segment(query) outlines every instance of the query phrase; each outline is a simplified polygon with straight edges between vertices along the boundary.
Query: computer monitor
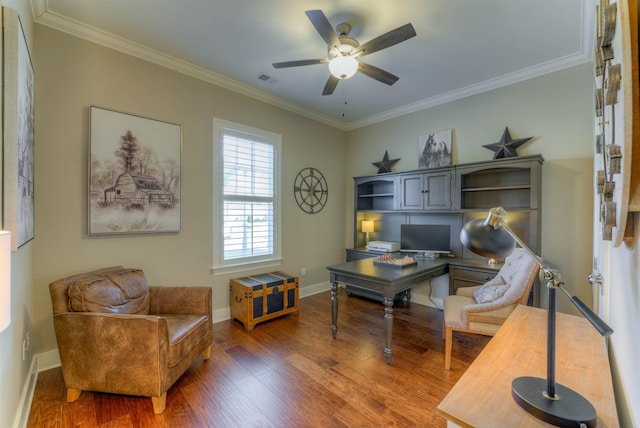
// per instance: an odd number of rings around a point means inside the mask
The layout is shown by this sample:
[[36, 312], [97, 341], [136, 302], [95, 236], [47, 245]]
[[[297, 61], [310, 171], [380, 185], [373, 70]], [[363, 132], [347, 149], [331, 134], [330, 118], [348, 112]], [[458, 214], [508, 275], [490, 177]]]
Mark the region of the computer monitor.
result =
[[401, 224], [400, 242], [401, 252], [414, 252], [419, 253], [417, 257], [437, 258], [441, 254], [446, 254], [450, 253], [450, 225], [432, 225], [410, 224]]

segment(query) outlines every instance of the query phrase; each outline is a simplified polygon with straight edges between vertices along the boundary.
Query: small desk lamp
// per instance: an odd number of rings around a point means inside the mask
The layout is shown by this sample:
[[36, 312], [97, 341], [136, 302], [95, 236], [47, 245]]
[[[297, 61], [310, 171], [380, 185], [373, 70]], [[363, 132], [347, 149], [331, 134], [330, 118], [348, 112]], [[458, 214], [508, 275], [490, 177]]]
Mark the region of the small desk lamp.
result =
[[469, 221], [463, 228], [460, 235], [461, 242], [470, 250], [484, 257], [499, 258], [511, 254], [517, 242], [540, 266], [540, 277], [547, 280], [548, 296], [547, 339], [547, 380], [531, 377], [518, 377], [512, 381], [512, 396], [521, 407], [537, 418], [549, 423], [560, 426], [578, 426], [595, 427], [597, 418], [595, 409], [589, 401], [576, 392], [562, 385], [555, 383], [556, 288], [560, 288], [580, 311], [603, 336], [610, 336], [614, 331], [579, 299], [569, 293], [561, 279], [559, 272], [543, 265], [543, 259], [535, 254], [510, 228], [505, 220], [507, 213], [502, 207], [496, 207], [491, 209], [486, 219], [477, 219]]
[[365, 248], [369, 249], [368, 248], [369, 240], [369, 233], [374, 232], [374, 221], [370, 220], [363, 220], [361, 223], [361, 231], [366, 234], [365, 235]]

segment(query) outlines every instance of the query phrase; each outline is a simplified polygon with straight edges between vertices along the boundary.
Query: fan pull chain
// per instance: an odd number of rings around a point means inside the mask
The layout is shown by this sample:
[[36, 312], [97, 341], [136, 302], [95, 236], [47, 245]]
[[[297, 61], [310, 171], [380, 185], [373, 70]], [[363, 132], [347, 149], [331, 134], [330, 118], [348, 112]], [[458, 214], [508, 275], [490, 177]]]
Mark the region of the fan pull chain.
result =
[[343, 84], [341, 88], [341, 93], [343, 100], [343, 107], [341, 116], [344, 120], [346, 117], [346, 111], [348, 104], [348, 103], [346, 99], [346, 90]]

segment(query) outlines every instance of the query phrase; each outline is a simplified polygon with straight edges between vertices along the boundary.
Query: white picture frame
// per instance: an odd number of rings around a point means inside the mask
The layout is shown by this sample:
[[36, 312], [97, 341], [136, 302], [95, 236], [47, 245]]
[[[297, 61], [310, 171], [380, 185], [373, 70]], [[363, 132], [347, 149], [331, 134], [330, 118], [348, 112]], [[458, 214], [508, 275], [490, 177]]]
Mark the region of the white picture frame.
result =
[[440, 130], [442, 131], [431, 132], [421, 136], [419, 140], [418, 160], [418, 169], [425, 169], [450, 166], [452, 163], [452, 139], [453, 129]]
[[167, 122], [94, 106], [90, 106], [90, 135], [88, 201], [88, 235], [179, 232], [181, 228], [181, 168], [182, 126]]
[[11, 245], [13, 252], [34, 238], [34, 85], [34, 72], [27, 43], [17, 10], [3, 7], [3, 39], [2, 48], [4, 96], [2, 105], [4, 125], [3, 134], [3, 228], [11, 232]]

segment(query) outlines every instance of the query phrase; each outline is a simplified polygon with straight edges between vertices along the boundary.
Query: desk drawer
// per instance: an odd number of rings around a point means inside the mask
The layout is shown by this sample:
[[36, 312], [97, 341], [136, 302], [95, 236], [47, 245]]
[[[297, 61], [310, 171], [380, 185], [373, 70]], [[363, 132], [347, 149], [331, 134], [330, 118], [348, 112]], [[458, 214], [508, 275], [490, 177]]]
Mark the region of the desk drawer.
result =
[[485, 269], [474, 267], [468, 267], [450, 266], [449, 271], [449, 295], [455, 295], [458, 288], [476, 286], [483, 284], [496, 276], [497, 271], [493, 269]]
[[495, 277], [496, 272], [463, 268], [454, 268], [449, 270], [455, 278], [461, 280], [474, 282], [482, 284], [486, 282]]

